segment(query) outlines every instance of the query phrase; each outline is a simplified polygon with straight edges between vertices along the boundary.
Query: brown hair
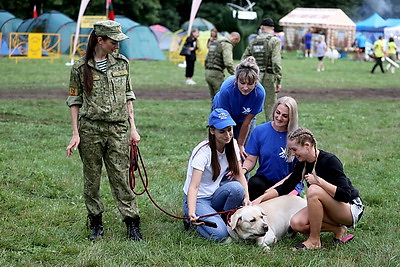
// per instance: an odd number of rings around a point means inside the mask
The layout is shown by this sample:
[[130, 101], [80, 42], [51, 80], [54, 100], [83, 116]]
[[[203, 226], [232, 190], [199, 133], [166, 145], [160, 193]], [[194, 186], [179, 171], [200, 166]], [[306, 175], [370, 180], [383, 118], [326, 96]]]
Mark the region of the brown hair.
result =
[[[316, 156], [317, 154], [317, 141], [315, 138], [315, 137], [311, 131], [304, 127], [298, 127], [298, 128], [288, 133], [287, 137], [287, 141], [291, 141], [295, 140], [296, 142], [302, 146], [304, 146], [305, 142], [309, 142], [310, 144], [314, 146], [315, 154]], [[290, 154], [289, 150], [287, 148], [286, 153]]]
[[93, 30], [89, 38], [86, 52], [84, 56], [84, 60], [83, 81], [84, 89], [87, 95], [91, 95], [93, 87], [93, 77], [92, 70], [88, 64], [88, 63], [90, 59], [94, 59], [95, 48], [98, 43], [98, 41], [97, 37], [101, 37], [104, 41], [108, 39], [110, 39], [106, 36], [96, 36], [95, 32]]
[[235, 75], [236, 81], [248, 79], [248, 82], [253, 83], [257, 83], [259, 79], [259, 72], [260, 74], [259, 68], [254, 57], [253, 56], [249, 56], [243, 60], [236, 66], [235, 71]]
[[[209, 140], [209, 144], [211, 151], [211, 165], [213, 172], [213, 176], [212, 180], [215, 181], [220, 174], [221, 171], [218, 156], [216, 144], [215, 135], [211, 134], [210, 128], [216, 129], [212, 125], [209, 129], [208, 140]], [[231, 170], [235, 176], [239, 174], [239, 170], [238, 159], [237, 159], [234, 147], [233, 139], [233, 137], [229, 143], [225, 145], [225, 151], [228, 162], [230, 172]]]

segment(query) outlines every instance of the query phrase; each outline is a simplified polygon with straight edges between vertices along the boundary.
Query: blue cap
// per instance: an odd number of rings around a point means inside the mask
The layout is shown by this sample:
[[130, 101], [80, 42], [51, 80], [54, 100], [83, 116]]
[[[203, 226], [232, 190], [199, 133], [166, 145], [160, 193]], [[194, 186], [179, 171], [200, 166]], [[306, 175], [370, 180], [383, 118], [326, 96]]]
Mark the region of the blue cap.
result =
[[236, 124], [235, 122], [230, 115], [229, 112], [224, 109], [220, 108], [217, 108], [212, 111], [209, 117], [209, 124], [206, 126], [208, 127], [212, 126], [218, 129], [223, 129], [229, 126], [235, 126]]

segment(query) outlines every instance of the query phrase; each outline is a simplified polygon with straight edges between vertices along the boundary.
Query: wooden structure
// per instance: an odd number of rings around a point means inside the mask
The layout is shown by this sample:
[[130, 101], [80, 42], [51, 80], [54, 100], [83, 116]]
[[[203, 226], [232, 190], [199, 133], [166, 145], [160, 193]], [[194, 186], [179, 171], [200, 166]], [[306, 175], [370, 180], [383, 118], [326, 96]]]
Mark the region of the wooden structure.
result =
[[356, 25], [341, 9], [327, 8], [296, 8], [279, 20], [279, 25], [284, 27], [285, 41], [285, 49], [290, 50], [302, 50], [303, 46], [304, 46], [303, 39], [304, 34], [310, 29], [313, 34], [320, 35], [324, 35], [327, 46], [331, 48], [334, 47], [339, 50], [344, 50], [350, 47], [354, 41], [356, 30]]

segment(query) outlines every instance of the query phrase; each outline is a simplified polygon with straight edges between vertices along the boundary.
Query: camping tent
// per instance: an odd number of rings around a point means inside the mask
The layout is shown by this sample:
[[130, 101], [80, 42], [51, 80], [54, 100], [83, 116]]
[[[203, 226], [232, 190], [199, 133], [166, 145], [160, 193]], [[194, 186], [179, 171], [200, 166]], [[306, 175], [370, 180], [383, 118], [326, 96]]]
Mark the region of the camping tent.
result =
[[[197, 29], [200, 31], [206, 31], [211, 30], [216, 27], [213, 24], [207, 20], [203, 18], [195, 18], [193, 22], [192, 29]], [[181, 29], [187, 31], [187, 30], [189, 26], [189, 21], [186, 21], [186, 22], [182, 24]]]
[[9, 37], [10, 32], [15, 32], [22, 22], [22, 20], [18, 18], [17, 18], [12, 14], [4, 10], [0, 10], [0, 31], [2, 34], [2, 39], [4, 40], [0, 40], [1, 44], [2, 51], [1, 54], [7, 54], [8, 49]]
[[24, 21], [18, 26], [17, 32], [28, 32], [51, 33], [59, 33], [61, 41], [60, 45], [60, 49], [61, 53], [69, 53], [70, 45], [70, 41], [71, 35], [75, 33], [76, 22], [67, 16], [57, 11], [50, 11], [40, 15], [36, 18], [32, 18]]
[[158, 25], [153, 25], [149, 26], [149, 27], [155, 36], [156, 36], [159, 48], [162, 50], [169, 50], [171, 39], [173, 34], [169, 29], [164, 26], [157, 24]]
[[166, 58], [158, 46], [158, 44], [155, 36], [152, 32], [149, 27], [139, 24], [128, 18], [121, 16], [116, 16], [115, 20], [121, 24], [122, 30], [129, 38], [121, 42], [119, 52], [124, 55], [130, 60], [134, 59], [153, 60], [166, 60]]
[[350, 47], [355, 38], [356, 25], [341, 9], [327, 8], [297, 8], [293, 10], [279, 21], [279, 25], [284, 26], [285, 44], [286, 49], [295, 50], [301, 48], [301, 40], [307, 30], [311, 28], [313, 32], [325, 35], [325, 39], [328, 47], [336, 46], [340, 48]]

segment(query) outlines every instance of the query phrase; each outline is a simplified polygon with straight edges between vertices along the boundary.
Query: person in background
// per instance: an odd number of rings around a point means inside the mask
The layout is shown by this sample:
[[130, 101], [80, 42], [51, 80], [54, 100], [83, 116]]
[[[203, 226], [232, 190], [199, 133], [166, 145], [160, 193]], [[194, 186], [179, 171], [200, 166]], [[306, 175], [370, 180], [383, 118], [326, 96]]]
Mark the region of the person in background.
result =
[[323, 71], [325, 70], [324, 65], [324, 61], [323, 61], [327, 50], [327, 46], [325, 42], [323, 37], [321, 35], [318, 39], [317, 46], [317, 51], [318, 65], [317, 70], [318, 72]]
[[191, 32], [190, 36], [188, 36], [184, 44], [184, 46], [188, 47], [189, 51], [191, 51], [191, 55], [185, 56], [186, 66], [185, 76], [186, 78], [186, 84], [191, 85], [197, 84], [196, 83], [192, 78], [194, 74], [194, 71], [196, 59], [196, 50], [199, 49], [197, 43], [197, 39], [199, 36], [199, 31], [196, 29], [192, 29]]
[[233, 129], [234, 133], [234, 137], [237, 141], [239, 146], [241, 158], [244, 160], [247, 155], [245, 152], [245, 146], [249, 136], [255, 127], [256, 123], [256, 115], [262, 111], [265, 95], [265, 90], [259, 82], [259, 70], [254, 57], [250, 56], [241, 61], [236, 67], [234, 76], [230, 76], [222, 83], [220, 91], [215, 95], [212, 108], [223, 108], [229, 112], [236, 124]]
[[379, 66], [381, 70], [382, 73], [384, 73], [384, 70], [382, 60], [385, 54], [384, 47], [383, 36], [379, 36], [379, 38], [378, 40], [374, 42], [373, 47], [374, 55], [375, 59], [375, 63], [371, 71], [371, 73], [374, 73], [376, 67]]
[[254, 57], [260, 69], [260, 77], [259, 79], [266, 92], [266, 96], [264, 106], [266, 121], [271, 120], [271, 110], [277, 98], [277, 94], [282, 90], [282, 83], [281, 48], [281, 42], [280, 38], [274, 35], [274, 21], [270, 18], [266, 18], [262, 20], [260, 27], [260, 33], [247, 47], [242, 56], [242, 60], [250, 56]]
[[361, 62], [365, 61], [365, 53], [366, 41], [366, 37], [362, 34], [360, 34], [356, 39], [358, 47], [359, 59]]
[[210, 45], [214, 42], [218, 40], [218, 32], [216, 28], [213, 28], [210, 32], [210, 37], [207, 41], [207, 47], [209, 50]]
[[[228, 235], [227, 229], [224, 220], [227, 216], [214, 215], [203, 218], [205, 220], [216, 224], [216, 229], [198, 221], [200, 216], [231, 210], [250, 203], [248, 195], [247, 182], [242, 171], [239, 150], [236, 140], [233, 137], [233, 127], [235, 123], [228, 112], [223, 109], [214, 109], [209, 116], [208, 131], [208, 139], [201, 142], [195, 147], [190, 158], [188, 166], [186, 180], [184, 186], [183, 210], [185, 215], [190, 218], [190, 222], [184, 221], [186, 229], [188, 224], [197, 226], [197, 231], [203, 236], [209, 239], [220, 241], [224, 240]], [[229, 172], [234, 180], [220, 185], [222, 179]]]
[[[106, 168], [112, 193], [127, 228], [127, 237], [138, 242], [143, 239], [140, 230], [140, 217], [136, 198], [129, 185], [129, 142], [139, 144], [140, 138], [135, 125], [133, 103], [135, 95], [132, 91], [129, 68], [129, 61], [123, 55], [115, 53], [119, 46], [119, 42], [129, 37], [121, 32], [121, 25], [117, 22], [108, 20], [96, 22], [93, 31], [90, 35], [86, 53], [83, 57], [76, 61], [71, 70], [69, 92], [67, 103], [70, 108], [72, 125], [72, 137], [66, 149], [67, 156], [71, 156], [74, 150], [78, 149], [83, 165], [84, 187], [84, 198], [92, 232], [88, 237], [91, 241], [102, 237], [104, 232], [102, 217], [104, 207], [99, 194], [103, 161]], [[127, 135], [128, 123], [130, 127], [129, 135]]]
[[308, 188], [306, 192], [307, 206], [294, 215], [290, 221], [290, 226], [294, 231], [309, 235], [307, 240], [295, 246], [292, 250], [317, 249], [321, 249], [320, 232], [332, 232], [334, 235], [333, 242], [337, 244], [344, 243], [354, 238], [354, 235], [350, 235], [344, 236], [348, 228], [354, 228], [361, 218], [364, 210], [364, 206], [358, 192], [344, 172], [342, 162], [333, 154], [329, 153], [317, 148], [317, 142], [312, 132], [306, 128], [300, 127], [288, 134], [287, 141], [287, 152], [298, 159], [292, 174], [280, 185], [272, 189], [268, 189], [264, 194], [252, 202], [252, 204], [257, 204], [272, 198], [289, 193], [301, 181], [306, 182]]
[[304, 36], [305, 47], [305, 51], [304, 56], [307, 57], [312, 57], [311, 51], [312, 47], [312, 34], [310, 29], [309, 29]]
[[222, 37], [217, 40], [213, 41], [210, 45], [208, 53], [205, 60], [205, 77], [210, 91], [211, 101], [217, 92], [218, 92], [225, 77], [224, 72], [225, 67], [229, 73], [233, 75], [235, 71], [233, 61], [233, 48], [236, 44], [240, 42], [240, 34], [236, 32], [233, 32], [226, 37]]
[[[243, 164], [243, 168], [246, 173], [250, 172], [256, 165], [258, 160], [259, 166], [255, 175], [248, 180], [248, 187], [250, 199], [252, 201], [259, 197], [268, 189], [276, 186], [280, 184], [279, 182], [290, 174], [293, 170], [296, 160], [293, 161], [293, 157], [287, 157], [286, 148], [286, 140], [287, 134], [298, 127], [298, 113], [297, 102], [292, 97], [284, 96], [277, 99], [272, 111], [273, 120], [259, 125], [254, 129], [246, 146], [246, 152], [248, 155]], [[296, 186], [296, 191], [291, 193], [296, 195], [302, 193], [302, 183]]]
[[[397, 58], [396, 54], [397, 50], [397, 47], [394, 41], [394, 38], [390, 36], [388, 44], [388, 48], [387, 53], [388, 51], [388, 57], [394, 62], [396, 62]], [[386, 68], [388, 71], [390, 67], [391, 73], [395, 73], [395, 66], [393, 64], [389, 63]]]

